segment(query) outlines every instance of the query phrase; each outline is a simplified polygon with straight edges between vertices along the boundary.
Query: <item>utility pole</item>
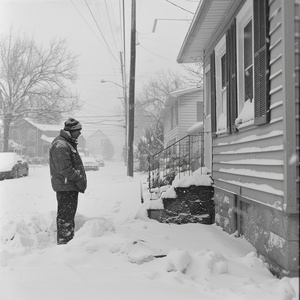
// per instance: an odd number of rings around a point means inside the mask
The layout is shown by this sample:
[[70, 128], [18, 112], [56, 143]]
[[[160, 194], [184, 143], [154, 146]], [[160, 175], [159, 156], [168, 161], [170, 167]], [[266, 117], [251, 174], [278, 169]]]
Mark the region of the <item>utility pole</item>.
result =
[[134, 108], [135, 86], [135, 72], [136, 50], [136, 0], [132, 0], [132, 11], [131, 18], [132, 16], [131, 29], [131, 45], [130, 68], [130, 76], [129, 89], [128, 124], [128, 155], [127, 176], [133, 177], [133, 151], [134, 129]]
[[128, 119], [127, 96], [126, 76], [125, 73], [125, 61], [123, 65], [123, 63], [122, 52], [120, 52], [121, 70], [122, 77], [123, 93], [124, 104], [125, 118], [125, 165], [127, 165], [128, 150], [127, 141], [128, 123]]

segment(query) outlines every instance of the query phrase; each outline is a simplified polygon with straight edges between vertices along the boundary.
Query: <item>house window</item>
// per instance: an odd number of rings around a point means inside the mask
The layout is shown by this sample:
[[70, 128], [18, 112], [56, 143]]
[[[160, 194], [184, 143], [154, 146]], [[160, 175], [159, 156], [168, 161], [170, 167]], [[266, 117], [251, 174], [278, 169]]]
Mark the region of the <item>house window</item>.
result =
[[206, 82], [205, 84], [206, 88], [205, 95], [205, 117], [207, 118], [211, 113], [211, 101], [210, 97], [211, 93], [211, 81], [210, 83], [211, 78], [210, 65], [209, 68], [205, 74], [205, 78]]
[[13, 139], [17, 142], [20, 142], [21, 141], [20, 136], [20, 131], [16, 129], [13, 129], [12, 134]]
[[197, 101], [196, 104], [196, 114], [197, 112], [196, 118], [197, 122], [199, 122], [203, 121], [203, 102]]
[[217, 131], [220, 133], [226, 131], [227, 123], [227, 75], [226, 77], [227, 72], [226, 51], [226, 41], [224, 36], [217, 45], [215, 49], [215, 61], [216, 75], [217, 73], [216, 80], [216, 111]]
[[29, 158], [30, 157], [35, 157], [36, 155], [36, 148], [33, 146], [27, 148], [29, 149], [27, 150]]
[[175, 124], [178, 125], [179, 121], [179, 115], [178, 104], [178, 100], [175, 104]]
[[36, 141], [36, 131], [33, 129], [29, 130], [28, 131], [28, 141]]
[[252, 102], [253, 96], [253, 57], [252, 53], [253, 49], [252, 44], [252, 20], [245, 26], [244, 31], [244, 84], [245, 88], [244, 95], [244, 99], [249, 100]]
[[244, 123], [252, 124], [254, 119], [254, 79], [254, 75], [253, 68], [254, 70], [253, 35], [253, 0], [248, 0], [238, 14], [236, 19], [237, 35], [237, 71], [238, 85], [239, 87], [237, 91], [238, 93], [238, 116], [234, 123], [237, 125]]
[[172, 129], [176, 126], [174, 125], [178, 125], [179, 120], [178, 107], [178, 103], [177, 101], [171, 109], [171, 114], [170, 119], [171, 129]]
[[250, 124], [259, 125], [263, 125], [269, 122], [270, 118], [269, 73], [269, 14], [268, 0], [247, 0], [237, 15], [233, 20], [228, 30], [219, 42], [210, 56], [211, 74], [210, 80], [211, 90], [211, 126], [214, 137], [223, 132], [231, 133], [235, 133], [242, 125], [246, 126]]
[[171, 129], [175, 128], [174, 127], [174, 107], [171, 108], [170, 123]]

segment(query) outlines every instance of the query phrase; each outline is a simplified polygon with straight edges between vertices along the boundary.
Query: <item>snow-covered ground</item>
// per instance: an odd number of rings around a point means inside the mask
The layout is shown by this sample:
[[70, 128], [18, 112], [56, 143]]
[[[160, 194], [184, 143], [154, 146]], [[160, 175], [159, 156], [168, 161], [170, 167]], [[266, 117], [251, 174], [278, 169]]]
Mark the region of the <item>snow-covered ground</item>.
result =
[[[126, 177], [126, 167], [121, 163], [109, 163], [97, 172], [88, 172], [88, 188], [85, 194], [80, 194], [76, 222], [76, 236], [69, 244], [57, 246], [55, 240], [56, 197], [51, 188], [48, 167], [31, 167], [29, 177], [0, 181], [0, 198], [1, 253], [0, 276], [0, 299], [7, 300], [88, 300], [99, 299], [116, 300], [126, 299], [161, 300], [192, 299], [268, 300], [299, 300], [299, 278], [276, 279], [257, 256], [253, 247], [244, 239], [228, 235], [215, 225], [189, 224], [185, 225], [161, 224], [145, 217], [145, 208], [148, 204], [141, 205], [140, 182], [145, 182], [146, 177], [135, 174], [134, 178]], [[143, 184], [144, 196], [147, 202], [147, 193]]]

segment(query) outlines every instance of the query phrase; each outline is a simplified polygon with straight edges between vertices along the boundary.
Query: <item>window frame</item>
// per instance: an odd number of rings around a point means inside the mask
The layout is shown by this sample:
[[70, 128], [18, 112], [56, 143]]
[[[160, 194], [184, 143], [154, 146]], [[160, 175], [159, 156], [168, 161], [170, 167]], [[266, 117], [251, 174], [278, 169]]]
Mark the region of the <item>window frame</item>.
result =
[[[220, 40], [216, 46], [214, 50], [215, 50], [215, 68], [216, 78], [215, 77], [216, 92], [216, 134], [226, 133], [227, 131], [227, 120], [228, 116], [227, 107], [227, 83], [223, 89], [222, 84], [222, 58], [225, 54], [225, 60], [226, 58], [226, 35], [224, 35]], [[219, 117], [220, 117], [223, 112], [226, 118], [226, 123], [225, 128], [219, 129]], [[226, 95], [225, 103], [224, 105], [223, 100], [222, 95]], [[226, 78], [227, 76], [227, 69], [225, 64], [225, 70], [224, 70]], [[227, 78], [225, 81], [227, 82]], [[225, 109], [225, 114], [224, 112]]]
[[[254, 90], [255, 92], [255, 86], [254, 75], [255, 75], [254, 68], [254, 21], [253, 4], [253, 0], [247, 0], [239, 12], [236, 17], [236, 31], [237, 41], [236, 39], [237, 47], [237, 87], [238, 85], [237, 92], [237, 115], [239, 116], [242, 110], [247, 99], [245, 99], [245, 85], [244, 68], [245, 70], [244, 63], [244, 28], [248, 25], [251, 20], [252, 22], [252, 82], [253, 94], [252, 101], [255, 102]], [[237, 125], [239, 129], [240, 128], [254, 124], [254, 118], [255, 120], [254, 112], [253, 108], [253, 119], [241, 124]]]
[[29, 129], [28, 132], [28, 141], [31, 142], [36, 142], [37, 139], [36, 134], [36, 130], [34, 129]]

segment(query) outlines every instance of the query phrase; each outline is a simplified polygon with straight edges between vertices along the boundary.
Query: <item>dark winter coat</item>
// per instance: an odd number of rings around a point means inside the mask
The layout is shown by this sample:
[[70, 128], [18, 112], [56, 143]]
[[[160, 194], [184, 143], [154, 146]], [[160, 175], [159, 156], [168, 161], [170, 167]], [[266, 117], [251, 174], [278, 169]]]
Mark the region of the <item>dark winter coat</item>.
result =
[[86, 175], [81, 158], [77, 150], [77, 144], [67, 131], [61, 130], [60, 135], [53, 140], [51, 147], [49, 151], [49, 161], [52, 187], [54, 191], [77, 191], [83, 193], [87, 186], [87, 182]]

